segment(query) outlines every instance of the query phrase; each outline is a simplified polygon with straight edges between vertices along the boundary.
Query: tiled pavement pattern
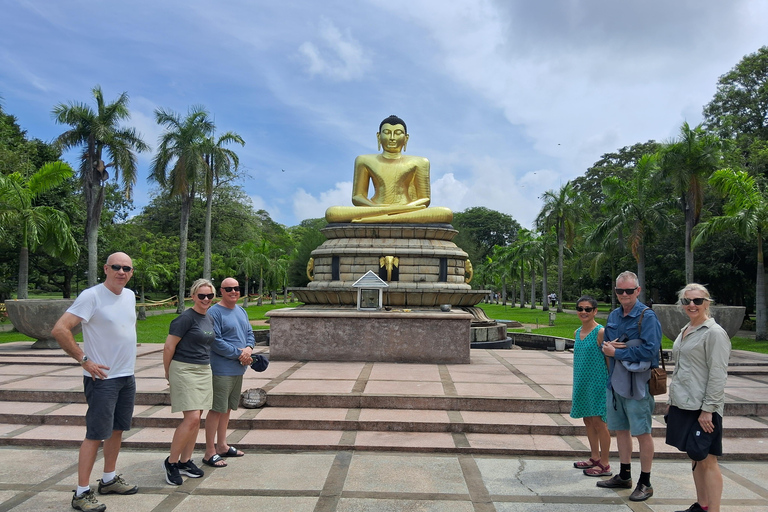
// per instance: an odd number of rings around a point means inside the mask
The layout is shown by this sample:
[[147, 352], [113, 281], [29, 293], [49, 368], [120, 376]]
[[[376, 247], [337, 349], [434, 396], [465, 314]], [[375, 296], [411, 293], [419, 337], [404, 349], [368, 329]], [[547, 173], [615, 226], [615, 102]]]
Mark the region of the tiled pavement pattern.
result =
[[[471, 365], [411, 365], [376, 363], [273, 362], [262, 375], [248, 370], [246, 387], [262, 387], [268, 391], [268, 407], [233, 412], [232, 442], [249, 453], [245, 458], [229, 459], [229, 468], [206, 470], [206, 476], [177, 488], [164, 484], [161, 465], [180, 415], [172, 415], [167, 406], [167, 384], [162, 376], [161, 345], [141, 345], [136, 374], [139, 392], [134, 429], [128, 432], [117, 470], [140, 487], [139, 495], [100, 497], [110, 511], [233, 510], [288, 511], [517, 511], [624, 510], [669, 512], [686, 508], [695, 500], [689, 464], [663, 442], [663, 424], [656, 420], [654, 433], [658, 455], [653, 471], [654, 497], [643, 503], [628, 502], [629, 490], [616, 491], [595, 488], [595, 480], [570, 467], [574, 457], [584, 457], [587, 442], [580, 421], [568, 418], [572, 354], [515, 350], [473, 351]], [[71, 510], [69, 502], [76, 477], [77, 447], [84, 433], [81, 370], [60, 351], [30, 351], [24, 343], [0, 345], [0, 446], [0, 494], [0, 511]], [[734, 353], [728, 382], [725, 451], [722, 463], [725, 480], [724, 511], [768, 511], [768, 386], [768, 360], [754, 354]], [[98, 462], [93, 477], [94, 486], [101, 466]], [[635, 478], [640, 464], [634, 459]]]

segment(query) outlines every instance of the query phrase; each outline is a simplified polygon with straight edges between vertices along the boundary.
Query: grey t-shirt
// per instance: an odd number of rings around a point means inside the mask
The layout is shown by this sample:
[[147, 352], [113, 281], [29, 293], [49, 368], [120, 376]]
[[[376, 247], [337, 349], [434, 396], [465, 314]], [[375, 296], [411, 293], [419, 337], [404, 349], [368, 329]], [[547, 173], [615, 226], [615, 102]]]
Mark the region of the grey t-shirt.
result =
[[202, 315], [192, 309], [187, 309], [170, 323], [169, 334], [181, 338], [177, 345], [172, 359], [181, 362], [196, 364], [210, 364], [210, 352], [215, 336], [212, 319], [206, 315]]

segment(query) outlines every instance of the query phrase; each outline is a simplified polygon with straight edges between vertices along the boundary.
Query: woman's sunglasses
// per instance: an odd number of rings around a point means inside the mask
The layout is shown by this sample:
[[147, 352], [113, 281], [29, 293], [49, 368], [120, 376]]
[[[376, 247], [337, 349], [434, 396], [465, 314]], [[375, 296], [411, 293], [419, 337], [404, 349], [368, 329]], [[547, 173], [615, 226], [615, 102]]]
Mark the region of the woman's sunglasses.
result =
[[577, 312], [585, 312], [590, 313], [596, 309], [598, 308], [593, 307], [583, 307], [577, 306], [576, 309]]
[[697, 306], [701, 305], [706, 301], [711, 301], [711, 299], [707, 298], [696, 298], [692, 299], [686, 298], [681, 298], [680, 300], [682, 305], [688, 305], [692, 302]]
[[215, 296], [215, 294], [214, 293], [211, 293], [207, 294], [197, 294], [197, 298], [200, 300], [206, 300], [204, 299], [212, 300]]

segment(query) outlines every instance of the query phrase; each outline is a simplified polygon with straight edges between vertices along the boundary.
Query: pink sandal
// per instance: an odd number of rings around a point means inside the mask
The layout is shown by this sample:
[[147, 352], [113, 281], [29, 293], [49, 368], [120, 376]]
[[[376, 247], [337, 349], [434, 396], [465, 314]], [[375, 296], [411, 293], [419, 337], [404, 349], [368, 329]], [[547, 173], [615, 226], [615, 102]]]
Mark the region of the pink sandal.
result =
[[586, 470], [587, 469], [592, 468], [597, 464], [600, 462], [591, 458], [590, 457], [588, 461], [582, 461], [574, 462], [573, 464], [574, 468], [578, 469], [582, 469]]
[[586, 476], [596, 477], [611, 476], [610, 464], [603, 466], [600, 461], [596, 461], [594, 466], [592, 468], [584, 469], [583, 472]]

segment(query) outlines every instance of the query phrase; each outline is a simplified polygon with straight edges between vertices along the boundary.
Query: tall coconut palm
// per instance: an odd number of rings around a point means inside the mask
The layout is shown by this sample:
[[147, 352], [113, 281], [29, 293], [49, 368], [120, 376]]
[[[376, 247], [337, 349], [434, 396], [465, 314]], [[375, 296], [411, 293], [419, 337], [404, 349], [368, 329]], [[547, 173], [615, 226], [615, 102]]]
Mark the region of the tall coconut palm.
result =
[[113, 168], [114, 180], [120, 180], [126, 197], [130, 198], [133, 186], [136, 182], [137, 160], [136, 153], [149, 150], [149, 146], [144, 142], [134, 128], [122, 127], [121, 123], [131, 117], [128, 108], [128, 95], [124, 92], [112, 103], [106, 104], [100, 86], [96, 85], [92, 91], [96, 104], [95, 112], [88, 104], [76, 102], [56, 105], [51, 112], [57, 123], [69, 125], [73, 127], [59, 136], [56, 141], [64, 150], [82, 146], [80, 173], [86, 206], [86, 221], [85, 230], [88, 255], [88, 286], [96, 285], [98, 273], [98, 258], [97, 249], [99, 225], [105, 198], [104, 184], [109, 178], [108, 168]]
[[150, 178], [168, 190], [171, 197], [179, 197], [181, 202], [180, 233], [179, 304], [177, 310], [179, 314], [183, 312], [186, 283], [186, 272], [189, 218], [197, 184], [206, 174], [208, 165], [205, 159], [208, 143], [208, 139], [214, 128], [213, 122], [209, 119], [207, 111], [201, 106], [194, 106], [189, 109], [187, 116], [183, 118], [170, 110], [155, 109], [156, 122], [165, 127], [166, 131], [160, 136], [158, 149], [152, 165]]
[[720, 165], [721, 159], [721, 140], [715, 135], [706, 132], [701, 125], [691, 129], [686, 121], [681, 128], [679, 137], [666, 145], [661, 151], [660, 165], [663, 176], [671, 182], [679, 199], [679, 203], [685, 217], [685, 276], [688, 283], [694, 282], [694, 257], [691, 243], [693, 230], [700, 220], [707, 180]]
[[211, 276], [211, 225], [213, 194], [215, 187], [226, 177], [237, 171], [239, 164], [238, 155], [233, 151], [222, 146], [231, 143], [245, 144], [244, 140], [236, 133], [229, 131], [215, 139], [211, 137], [206, 138], [206, 161], [204, 185], [206, 198], [205, 231], [204, 240], [204, 260], [203, 277], [209, 280]]
[[631, 179], [626, 180], [613, 176], [603, 180], [603, 190], [606, 197], [605, 205], [608, 215], [606, 219], [600, 223], [587, 239], [587, 243], [594, 243], [599, 240], [610, 239], [617, 240], [625, 236], [637, 265], [637, 275], [641, 291], [638, 299], [645, 303], [645, 249], [648, 237], [653, 233], [672, 227], [672, 223], [667, 213], [669, 202], [661, 193], [654, 180], [657, 161], [657, 155], [644, 155], [638, 161]]
[[41, 246], [44, 251], [54, 257], [62, 259], [66, 264], [73, 264], [79, 258], [79, 247], [71, 232], [68, 218], [65, 213], [48, 206], [36, 206], [35, 201], [38, 197], [73, 176], [74, 172], [68, 164], [61, 162], [52, 162], [44, 165], [27, 179], [20, 173], [16, 172], [9, 175], [0, 175], [0, 226], [7, 232], [20, 230], [20, 242], [17, 298], [25, 300], [28, 296], [28, 287], [29, 251]]
[[552, 190], [546, 191], [542, 197], [544, 203], [536, 221], [539, 226], [554, 227], [557, 235], [558, 255], [558, 303], [557, 312], [562, 312], [564, 252], [566, 244], [570, 247], [573, 243], [576, 221], [582, 209], [572, 182], [569, 181], [556, 192]]
[[702, 223], [698, 227], [694, 245], [698, 245], [715, 232], [727, 230], [736, 232], [746, 239], [755, 239], [757, 243], [756, 309], [756, 340], [768, 340], [768, 314], [766, 307], [765, 273], [763, 243], [764, 233], [768, 232], [768, 197], [764, 185], [759, 184], [757, 180], [744, 171], [734, 171], [730, 169], [722, 169], [713, 173], [709, 182], [725, 199], [723, 210], [724, 215], [715, 217]]

